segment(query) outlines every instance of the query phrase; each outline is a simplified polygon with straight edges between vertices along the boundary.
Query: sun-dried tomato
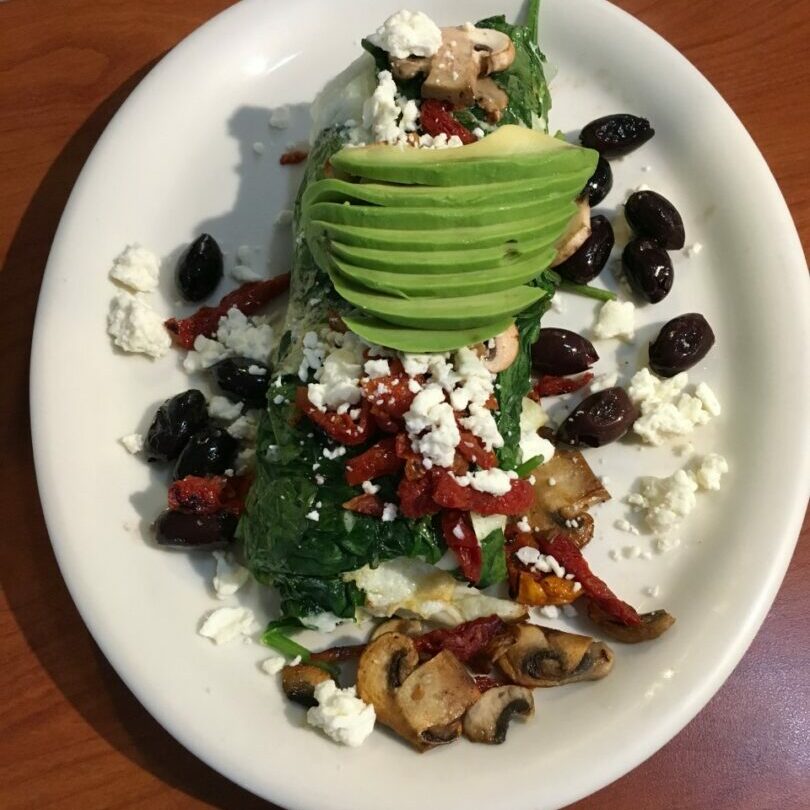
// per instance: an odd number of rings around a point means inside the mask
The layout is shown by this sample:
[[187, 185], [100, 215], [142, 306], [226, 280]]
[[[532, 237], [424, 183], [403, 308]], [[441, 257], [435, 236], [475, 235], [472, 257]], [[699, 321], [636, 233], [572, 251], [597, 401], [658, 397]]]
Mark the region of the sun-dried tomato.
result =
[[507, 625], [498, 615], [490, 615], [460, 624], [453, 628], [440, 628], [415, 638], [414, 642], [422, 658], [432, 657], [445, 650], [452, 652], [460, 661], [467, 662], [484, 651], [496, 637], [505, 632]]
[[409, 383], [411, 378], [405, 374], [400, 361], [392, 358], [389, 362], [391, 373], [387, 375], [364, 381], [362, 385], [364, 397], [370, 402], [372, 415], [382, 418], [386, 422], [401, 427], [402, 419], [404, 415], [410, 408], [416, 394], [410, 390]]
[[330, 437], [341, 444], [349, 446], [355, 446], [363, 443], [372, 437], [375, 426], [370, 417], [368, 404], [363, 400], [356, 406], [360, 413], [357, 418], [353, 419], [349, 412], [341, 413], [334, 411], [321, 411], [309, 401], [307, 387], [301, 385], [296, 392], [296, 405], [307, 417]]
[[490, 689], [499, 687], [505, 684], [488, 675], [474, 675], [473, 678], [478, 689], [482, 694]]
[[290, 282], [290, 274], [287, 273], [266, 281], [248, 282], [225, 296], [221, 300], [215, 307], [204, 306], [187, 318], [179, 319], [171, 318], [165, 321], [165, 326], [172, 336], [175, 343], [183, 348], [192, 349], [195, 339], [200, 335], [210, 337], [216, 333], [220, 319], [226, 315], [230, 309], [235, 307], [247, 316], [254, 314], [275, 298], [287, 290]]
[[510, 491], [503, 495], [498, 496], [478, 491], [469, 486], [462, 486], [455, 478], [445, 471], [441, 471], [433, 493], [433, 498], [440, 506], [451, 509], [459, 509], [463, 511], [474, 511], [484, 515], [523, 515], [533, 502], [534, 496], [533, 488], [527, 481], [520, 479], [512, 480]]
[[427, 472], [423, 464], [421, 455], [412, 449], [410, 437], [404, 432], [397, 435], [395, 439], [395, 453], [405, 462], [404, 477], [408, 480], [415, 480], [424, 477]]
[[308, 156], [308, 152], [302, 149], [290, 149], [281, 155], [279, 161], [280, 165], [295, 165], [304, 162]]
[[469, 514], [458, 510], [444, 510], [441, 515], [441, 523], [442, 533], [447, 546], [454, 552], [459, 563], [460, 569], [467, 580], [474, 584], [480, 580], [482, 565], [482, 550], [470, 521]]
[[168, 489], [168, 506], [170, 510], [194, 514], [212, 514], [227, 512], [238, 515], [244, 510], [244, 501], [251, 481], [246, 477], [229, 478], [224, 476], [187, 476], [182, 479], [173, 482]]
[[368, 480], [397, 473], [405, 463], [395, 452], [395, 437], [389, 437], [378, 442], [362, 453], [346, 462], [346, 482], [352, 486], [357, 486]]
[[575, 392], [586, 386], [593, 378], [594, 374], [590, 372], [586, 372], [578, 377], [569, 377], [546, 375], [541, 376], [535, 384], [533, 388], [533, 399], [538, 399], [543, 397], [552, 396]]
[[414, 519], [438, 513], [440, 508], [433, 499], [432, 495], [433, 483], [433, 471], [425, 471], [425, 474], [418, 478], [412, 479], [405, 477], [399, 483], [397, 493], [399, 501], [399, 509], [402, 515], [408, 518]]
[[583, 593], [591, 599], [603, 610], [616, 620], [628, 626], [639, 626], [643, 621], [633, 607], [619, 599], [602, 580], [592, 573], [581, 551], [573, 541], [562, 535], [550, 535], [543, 533], [537, 533], [538, 546], [542, 552], [555, 558], [559, 564], [581, 584]]
[[363, 493], [342, 504], [344, 509], [360, 514], [376, 517], [381, 517], [384, 509], [384, 502], [376, 495], [367, 493]]
[[476, 142], [476, 138], [471, 131], [458, 122], [452, 114], [452, 106], [449, 102], [432, 99], [426, 99], [422, 101], [420, 112], [420, 123], [423, 130], [428, 134], [434, 137], [443, 133], [449, 138], [454, 135], [459, 137], [464, 144], [470, 144]]
[[470, 432], [463, 430], [460, 434], [460, 441], [457, 447], [457, 451], [463, 458], [472, 463], [476, 464], [483, 469], [491, 469], [497, 465], [497, 458], [494, 452], [486, 450], [479, 438]]

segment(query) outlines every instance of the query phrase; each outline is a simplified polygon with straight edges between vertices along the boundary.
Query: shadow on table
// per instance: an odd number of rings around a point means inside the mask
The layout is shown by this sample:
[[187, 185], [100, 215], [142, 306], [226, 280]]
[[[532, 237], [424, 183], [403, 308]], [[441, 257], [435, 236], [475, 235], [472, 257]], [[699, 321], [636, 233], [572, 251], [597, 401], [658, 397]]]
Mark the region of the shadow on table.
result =
[[31, 337], [39, 287], [52, 238], [71, 189], [80, 170], [109, 119], [154, 63], [150, 63], [122, 84], [91, 115], [67, 143], [37, 187], [13, 237], [0, 276], [0, 299], [3, 303], [6, 339], [10, 333], [20, 342], [6, 347], [0, 394], [0, 411], [5, 417], [0, 427], [0, 503], [5, 524], [20, 529], [19, 536], [6, 536], [0, 546], [0, 579], [11, 611], [28, 645], [61, 692], [84, 719], [119, 752], [169, 785], [216, 807], [271, 810], [272, 806], [220, 776], [175, 741], [135, 699], [96, 646], [79, 617], [56, 564], [43, 519], [36, 486], [28, 424], [28, 373]]

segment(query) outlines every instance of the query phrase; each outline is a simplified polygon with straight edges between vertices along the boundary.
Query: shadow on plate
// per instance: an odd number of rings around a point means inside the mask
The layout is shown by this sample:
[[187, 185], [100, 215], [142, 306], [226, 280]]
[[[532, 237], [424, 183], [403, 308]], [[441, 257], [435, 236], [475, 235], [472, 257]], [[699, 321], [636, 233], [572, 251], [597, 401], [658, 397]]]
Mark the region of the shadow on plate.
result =
[[28, 375], [31, 338], [39, 288], [52, 239], [72, 186], [95, 143], [112, 116], [154, 63], [150, 63], [127, 80], [92, 113], [61, 151], [34, 192], [13, 237], [0, 276], [0, 298], [4, 303], [4, 321], [9, 334], [17, 336], [17, 345], [6, 344], [0, 399], [0, 445], [4, 462], [0, 479], [0, 503], [6, 525], [17, 527], [21, 533], [0, 543], [0, 576], [10, 611], [26, 642], [54, 684], [87, 723], [112, 746], [137, 765], [178, 790], [216, 807], [272, 810], [272, 806], [225, 779], [187, 751], [160, 726], [135, 699], [95, 645], [80, 618], [58, 570], [43, 519], [35, 481], [28, 420]]

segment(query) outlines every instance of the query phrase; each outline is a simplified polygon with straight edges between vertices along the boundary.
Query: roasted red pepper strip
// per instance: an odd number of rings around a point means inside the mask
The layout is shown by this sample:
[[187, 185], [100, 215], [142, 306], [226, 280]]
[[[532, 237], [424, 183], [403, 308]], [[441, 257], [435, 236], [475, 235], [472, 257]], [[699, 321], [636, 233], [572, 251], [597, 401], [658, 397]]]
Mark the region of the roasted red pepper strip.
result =
[[225, 511], [238, 515], [244, 510], [244, 501], [250, 482], [246, 477], [229, 478], [224, 476], [187, 476], [184, 478], [173, 482], [168, 489], [168, 505], [170, 510], [196, 514], [214, 514]]
[[539, 547], [542, 552], [555, 558], [559, 564], [581, 584], [583, 592], [607, 613], [618, 621], [628, 626], [639, 626], [643, 621], [633, 607], [619, 599], [602, 580], [592, 573], [580, 550], [573, 541], [562, 535], [547, 535], [537, 532], [536, 537]]
[[361, 413], [355, 421], [348, 412], [341, 414], [334, 411], [321, 411], [311, 403], [308, 397], [308, 389], [303, 385], [296, 390], [296, 406], [315, 424], [331, 438], [343, 445], [354, 446], [361, 444], [371, 438], [375, 427], [370, 417], [368, 403], [363, 399], [357, 406]]
[[344, 509], [360, 514], [376, 517], [381, 517], [384, 509], [384, 503], [380, 498], [373, 494], [363, 493], [342, 504]]
[[533, 388], [534, 398], [538, 398], [563, 394], [574, 392], [579, 390], [585, 386], [592, 380], [594, 375], [590, 372], [586, 372], [579, 377], [568, 377], [545, 375], [541, 376]]
[[389, 437], [378, 442], [362, 453], [346, 462], [346, 471], [345, 475], [347, 483], [352, 486], [359, 486], [365, 481], [396, 473], [404, 466], [404, 460], [398, 456], [395, 450], [396, 437]]
[[450, 650], [461, 662], [467, 662], [485, 650], [497, 636], [505, 631], [507, 625], [501, 618], [495, 615], [491, 615], [463, 623], [453, 628], [441, 628], [415, 638], [414, 642], [419, 652], [421, 657], [432, 657], [444, 650]]
[[500, 514], [513, 516], [525, 514], [533, 502], [535, 492], [528, 481], [519, 479], [512, 480], [510, 492], [499, 496], [477, 491], [470, 486], [463, 486], [445, 470], [439, 474], [432, 496], [436, 503], [445, 508], [462, 510], [467, 512], [474, 511], [484, 515]]
[[476, 464], [483, 469], [491, 469], [497, 465], [497, 458], [494, 452], [486, 450], [480, 439], [470, 432], [464, 431], [460, 431], [460, 441], [457, 447], [457, 451], [463, 458], [472, 463]]
[[452, 106], [449, 102], [432, 99], [426, 99], [422, 101], [420, 112], [420, 123], [423, 130], [428, 134], [434, 137], [441, 134], [445, 134], [449, 138], [455, 135], [465, 144], [475, 143], [477, 139], [473, 133], [456, 120], [452, 114]]
[[232, 308], [236, 308], [246, 315], [255, 314], [269, 302], [288, 289], [291, 275], [287, 273], [266, 281], [250, 282], [245, 284], [223, 297], [218, 305], [214, 307], [204, 306], [192, 315], [183, 319], [170, 318], [165, 323], [167, 330], [171, 333], [175, 343], [183, 348], [192, 349], [196, 338], [201, 335], [211, 337], [216, 333], [220, 319]]
[[480, 580], [482, 565], [482, 553], [480, 545], [471, 524], [468, 513], [457, 510], [444, 510], [441, 515], [441, 524], [443, 536], [448, 547], [455, 553], [462, 573], [468, 581], [475, 584]]

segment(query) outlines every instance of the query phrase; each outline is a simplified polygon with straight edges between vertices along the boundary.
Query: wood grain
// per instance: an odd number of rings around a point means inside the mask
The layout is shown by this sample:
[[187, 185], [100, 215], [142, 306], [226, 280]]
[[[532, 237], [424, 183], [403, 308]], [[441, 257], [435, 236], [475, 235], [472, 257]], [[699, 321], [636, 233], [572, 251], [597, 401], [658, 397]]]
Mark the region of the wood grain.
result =
[[[55, 564], [40, 511], [32, 467], [27, 410], [28, 355], [38, 290], [51, 239], [71, 186], [103, 127], [154, 61], [190, 31], [230, 3], [220, 0], [11, 0], [0, 4], [0, 266], [0, 299], [3, 309], [0, 375], [0, 511], [5, 529], [0, 548], [0, 695], [0, 808], [271, 808], [206, 767], [168, 736], [134, 699], [96, 647], [79, 618]], [[574, 806], [579, 810], [806, 809], [810, 790], [810, 637], [809, 630], [810, 524], [806, 521], [799, 547], [778, 598], [752, 648], [714, 700], [676, 739], [628, 776]], [[787, 199], [806, 247], [810, 241], [810, 116], [808, 112], [810, 8], [804, 0], [623, 0], [619, 4], [666, 37], [707, 76], [731, 104], [764, 153]]]

